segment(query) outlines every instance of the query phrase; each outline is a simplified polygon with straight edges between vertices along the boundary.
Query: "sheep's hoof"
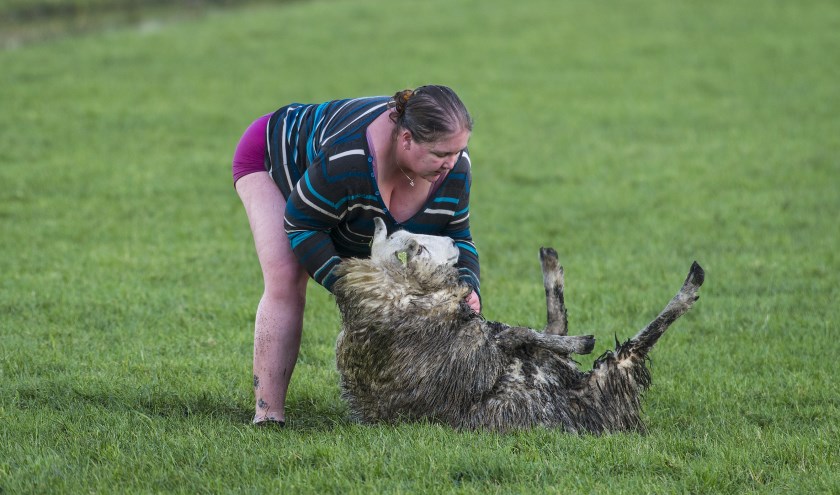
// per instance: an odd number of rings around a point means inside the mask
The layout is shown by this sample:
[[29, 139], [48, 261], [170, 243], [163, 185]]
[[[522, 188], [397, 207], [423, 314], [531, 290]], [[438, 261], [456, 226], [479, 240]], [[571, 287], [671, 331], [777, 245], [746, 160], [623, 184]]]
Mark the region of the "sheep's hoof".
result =
[[697, 261], [694, 261], [691, 266], [687, 281], [698, 287], [702, 286], [704, 282], [705, 278], [705, 270], [701, 267]]
[[596, 339], [595, 339], [594, 335], [586, 335], [582, 336], [569, 337], [575, 339], [575, 350], [572, 351], [576, 354], [587, 354], [591, 353], [594, 348], [595, 343]]
[[551, 271], [556, 270], [559, 265], [558, 258], [558, 253], [553, 248], [549, 247], [541, 247], [539, 251], [540, 260], [544, 271], [547, 270]]

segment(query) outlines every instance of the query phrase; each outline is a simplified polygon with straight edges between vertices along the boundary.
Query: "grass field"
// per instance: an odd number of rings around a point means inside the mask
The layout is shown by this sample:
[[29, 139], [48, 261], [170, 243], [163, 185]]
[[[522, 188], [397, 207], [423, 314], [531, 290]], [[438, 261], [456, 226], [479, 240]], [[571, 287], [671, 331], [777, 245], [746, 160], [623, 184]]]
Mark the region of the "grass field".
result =
[[[22, 45], [95, 31], [118, 28], [130, 25], [150, 26], [162, 19], [170, 21], [181, 21], [202, 16], [209, 8], [232, 7], [268, 3], [272, 0], [0, 0], [0, 49], [18, 48]], [[273, 0], [275, 5], [293, 0]]]
[[[215, 10], [190, 19], [173, 18], [33, 42], [0, 54], [0, 493], [165, 492], [188, 493], [839, 493], [840, 484], [840, 366], [838, 360], [840, 241], [840, 4], [834, 1], [564, 2], [346, 0]], [[555, 246], [565, 268], [571, 331], [597, 335], [596, 356], [649, 321], [676, 291], [695, 258], [707, 269], [698, 305], [666, 334], [652, 354], [654, 383], [645, 400], [646, 435], [572, 436], [546, 429], [504, 435], [455, 431], [435, 425], [360, 426], [349, 421], [339, 395], [332, 347], [338, 330], [337, 312], [326, 290], [311, 284], [302, 350], [287, 404], [288, 427], [282, 431], [251, 428], [252, 321], [262, 282], [245, 214], [230, 182], [230, 160], [238, 137], [251, 120], [286, 103], [383, 93], [429, 82], [449, 84], [459, 92], [477, 121], [470, 146], [473, 164], [472, 224], [482, 260], [484, 312], [489, 319], [540, 327], [545, 321], [537, 248]]]

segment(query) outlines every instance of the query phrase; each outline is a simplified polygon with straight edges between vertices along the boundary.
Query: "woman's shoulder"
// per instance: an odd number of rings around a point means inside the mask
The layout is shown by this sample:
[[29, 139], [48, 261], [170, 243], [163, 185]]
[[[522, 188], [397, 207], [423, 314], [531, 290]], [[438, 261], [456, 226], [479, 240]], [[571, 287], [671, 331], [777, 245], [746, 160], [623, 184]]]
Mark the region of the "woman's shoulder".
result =
[[373, 172], [371, 163], [373, 159], [366, 144], [366, 140], [360, 139], [343, 141], [322, 147], [317, 157], [308, 168], [308, 174], [313, 179], [317, 179], [323, 186], [355, 189], [362, 188], [368, 188]]
[[281, 120], [286, 123], [288, 128], [305, 126], [322, 131], [321, 140], [326, 140], [333, 134], [348, 130], [356, 129], [372, 120], [388, 107], [391, 98], [383, 96], [349, 98], [332, 100], [320, 103], [290, 103], [283, 106], [272, 113], [272, 125]]
[[321, 151], [322, 159], [329, 168], [338, 170], [357, 169], [361, 169], [366, 170], [371, 167], [371, 163], [373, 159], [365, 138], [359, 139], [346, 140], [338, 143], [331, 143], [324, 146]]

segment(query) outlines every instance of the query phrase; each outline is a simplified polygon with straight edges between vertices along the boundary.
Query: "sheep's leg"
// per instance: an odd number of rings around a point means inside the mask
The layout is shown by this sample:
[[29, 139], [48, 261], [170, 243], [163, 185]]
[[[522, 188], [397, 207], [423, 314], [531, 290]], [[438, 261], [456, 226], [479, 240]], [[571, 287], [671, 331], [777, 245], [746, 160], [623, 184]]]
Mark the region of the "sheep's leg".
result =
[[645, 356], [673, 322], [688, 311], [699, 298], [697, 294], [698, 290], [704, 281], [705, 273], [702, 267], [695, 261], [691, 266], [689, 274], [680, 290], [657, 317], [628, 342], [624, 345], [629, 346], [631, 351], [641, 356]]
[[567, 354], [587, 354], [591, 352], [594, 346], [595, 340], [593, 335], [578, 336], [552, 335], [538, 332], [532, 329], [524, 327], [510, 327], [503, 330], [496, 335], [496, 339], [500, 346], [509, 349], [513, 349], [527, 345], [541, 347], [558, 353]]
[[547, 324], [544, 330], [545, 334], [564, 336], [568, 334], [567, 321], [567, 312], [564, 301], [564, 276], [563, 267], [559, 265], [557, 252], [551, 248], [540, 248], [540, 258], [543, 276], [546, 297], [547, 315]]
[[587, 386], [582, 388], [575, 402], [577, 408], [574, 412], [576, 424], [582, 429], [594, 432], [613, 431], [644, 430], [639, 414], [641, 393], [649, 387], [651, 382], [651, 374], [645, 363], [645, 357], [656, 342], [674, 321], [690, 309], [698, 298], [697, 291], [704, 281], [704, 270], [695, 262], [692, 266], [689, 274], [681, 289], [658, 316], [635, 336], [624, 343], [616, 346], [615, 351], [607, 351], [595, 362], [592, 370], [586, 374]]

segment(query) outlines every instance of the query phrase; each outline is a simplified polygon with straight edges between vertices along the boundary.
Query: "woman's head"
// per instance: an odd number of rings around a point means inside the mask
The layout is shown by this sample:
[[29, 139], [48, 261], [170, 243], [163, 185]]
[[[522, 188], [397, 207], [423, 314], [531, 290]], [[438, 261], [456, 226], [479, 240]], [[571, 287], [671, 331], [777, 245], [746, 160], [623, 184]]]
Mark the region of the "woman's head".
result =
[[400, 91], [394, 95], [394, 109], [390, 116], [394, 123], [395, 160], [397, 165], [404, 173], [409, 172], [418, 177], [432, 183], [454, 168], [466, 148], [472, 129], [472, 121], [463, 103], [451, 89], [444, 86], [430, 85], [411, 90]]
[[397, 134], [402, 129], [409, 131], [414, 141], [421, 143], [432, 143], [464, 131], [471, 132], [473, 123], [471, 118], [463, 103], [453, 90], [445, 86], [435, 85], [426, 85], [413, 90], [408, 89], [397, 92], [394, 96], [394, 110], [390, 117], [395, 122]]

